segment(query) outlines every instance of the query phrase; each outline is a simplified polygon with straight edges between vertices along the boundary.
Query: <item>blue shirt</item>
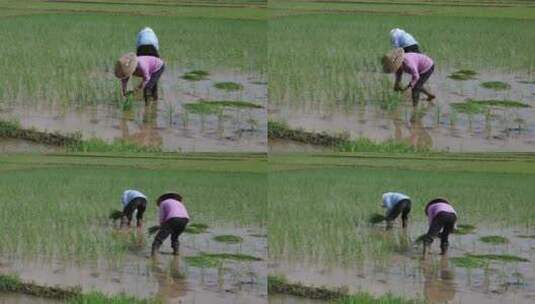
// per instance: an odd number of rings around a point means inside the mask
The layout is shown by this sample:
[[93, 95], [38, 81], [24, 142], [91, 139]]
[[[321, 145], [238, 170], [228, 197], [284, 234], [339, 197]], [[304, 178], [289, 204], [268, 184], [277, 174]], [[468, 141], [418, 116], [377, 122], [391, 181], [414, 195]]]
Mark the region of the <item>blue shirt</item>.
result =
[[392, 46], [395, 48], [404, 48], [409, 46], [418, 44], [418, 43], [412, 35], [400, 29], [393, 29], [390, 33]]
[[141, 45], [153, 45], [159, 52], [159, 43], [158, 39], [156, 35], [152, 29], [148, 27], [146, 27], [140, 31], [137, 35], [136, 44], [136, 48], [140, 46]]
[[388, 214], [397, 204], [403, 200], [410, 200], [410, 197], [402, 193], [394, 192], [387, 192], [382, 195], [383, 203], [383, 208], [386, 208], [386, 213]]
[[123, 192], [122, 199], [121, 199], [123, 206], [126, 206], [128, 203], [137, 198], [142, 198], [147, 199], [147, 197], [142, 193], [136, 190], [127, 190]]

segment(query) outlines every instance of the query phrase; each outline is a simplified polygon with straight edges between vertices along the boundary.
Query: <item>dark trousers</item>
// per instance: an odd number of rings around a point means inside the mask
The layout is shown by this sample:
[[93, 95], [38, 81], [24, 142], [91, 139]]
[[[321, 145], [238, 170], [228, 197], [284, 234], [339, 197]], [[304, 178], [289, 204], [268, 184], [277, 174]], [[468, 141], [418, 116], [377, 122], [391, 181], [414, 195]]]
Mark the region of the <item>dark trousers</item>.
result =
[[160, 56], [158, 50], [152, 45], [139, 45], [141, 46], [137, 47], [136, 54], [138, 56], [152, 56], [160, 58]]
[[429, 70], [424, 73], [420, 75], [420, 77], [413, 88], [412, 89], [412, 97], [413, 105], [417, 105], [419, 100], [420, 94], [424, 84], [425, 84], [430, 77], [434, 71], [434, 64]]
[[395, 220], [401, 213], [402, 216], [402, 226], [406, 228], [407, 224], [408, 216], [411, 210], [411, 201], [407, 199], [404, 199], [396, 204], [386, 217], [388, 227], [389, 226], [391, 226], [391, 222]]
[[184, 231], [189, 221], [187, 218], [171, 218], [162, 224], [159, 231], [154, 240], [152, 246], [153, 251], [158, 250], [165, 240], [171, 235], [171, 244], [174, 253], [177, 253], [179, 248], [179, 237]]
[[456, 214], [447, 212], [439, 212], [435, 217], [430, 224], [429, 229], [423, 240], [425, 245], [429, 245], [433, 242], [433, 238], [440, 236], [441, 242], [441, 249], [447, 249], [449, 245], [448, 238], [450, 233], [454, 231], [455, 224], [457, 220]]
[[413, 44], [415, 45], [411, 45], [403, 48], [406, 54], [407, 53], [421, 53], [419, 49], [419, 48], [418, 44]]
[[139, 197], [132, 200], [124, 207], [123, 211], [123, 215], [127, 217], [129, 223], [131, 222], [134, 211], [137, 210], [136, 218], [138, 222], [143, 219], [143, 215], [146, 209], [147, 202], [145, 198]]
[[165, 69], [165, 65], [161, 65], [163, 66], [157, 71], [152, 74], [151, 73], [151, 77], [149, 81], [146, 85], [144, 89], [144, 98], [146, 103], [148, 103], [148, 96], [151, 95], [156, 101], [158, 98], [158, 82]]

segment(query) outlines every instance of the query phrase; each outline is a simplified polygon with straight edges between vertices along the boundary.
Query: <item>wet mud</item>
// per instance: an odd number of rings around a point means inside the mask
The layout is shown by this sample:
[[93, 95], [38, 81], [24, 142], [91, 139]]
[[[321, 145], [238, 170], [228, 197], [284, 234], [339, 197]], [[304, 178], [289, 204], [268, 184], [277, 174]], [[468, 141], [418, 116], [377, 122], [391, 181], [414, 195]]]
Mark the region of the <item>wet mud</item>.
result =
[[[337, 288], [347, 287], [350, 293], [366, 292], [378, 296], [390, 293], [407, 299], [423, 299], [428, 303], [532, 303], [535, 299], [535, 240], [518, 237], [528, 232], [511, 229], [478, 229], [471, 234], [463, 235], [451, 235], [450, 240], [450, 251], [448, 256], [440, 256], [437, 242], [433, 242], [432, 255], [426, 260], [421, 259], [421, 247], [416, 245], [403, 231], [385, 231], [381, 228], [372, 228], [372, 232], [391, 239], [397, 233], [400, 241], [391, 257], [384, 262], [369, 256], [364, 262], [355, 261], [355, 265], [344, 267], [334, 265], [288, 261], [270, 263], [270, 273], [284, 275], [289, 282], [299, 282], [304, 285]], [[449, 258], [464, 256], [469, 254], [505, 254], [518, 256], [529, 260], [529, 262], [511, 262], [491, 261], [483, 268], [467, 268], [456, 266]], [[479, 238], [485, 235], [501, 235], [509, 239], [511, 243], [498, 245], [481, 242]], [[417, 232], [412, 229], [410, 235], [417, 235]], [[294, 300], [295, 303], [307, 303], [298, 300]]]
[[[136, 95], [131, 102], [112, 102], [95, 105], [82, 105], [59, 103], [52, 104], [36, 101], [25, 101], [13, 103], [6, 101], [0, 103], [0, 120], [17, 120], [23, 128], [34, 128], [39, 131], [72, 133], [80, 132], [84, 139], [96, 137], [110, 142], [116, 139], [122, 139], [142, 145], [160, 148], [165, 151], [204, 152], [265, 152], [267, 148], [267, 127], [266, 122], [267, 86], [261, 76], [253, 73], [247, 74], [234, 71], [209, 71], [210, 75], [205, 80], [191, 81], [180, 78], [189, 70], [168, 68], [159, 83], [161, 99], [146, 106], [141, 97]], [[262, 107], [257, 108], [237, 107], [228, 106], [216, 113], [191, 113], [186, 110], [185, 104], [203, 101], [246, 101]], [[224, 81], [231, 81], [242, 85], [242, 90], [228, 91], [215, 88], [213, 84]], [[110, 81], [118, 81], [107, 74], [99, 77], [108, 77]]]
[[[437, 97], [431, 104], [422, 98], [418, 110], [413, 109], [409, 92], [403, 97], [403, 101], [396, 107], [386, 107], [372, 100], [364, 104], [345, 106], [340, 103], [332, 101], [310, 106], [270, 104], [269, 119], [286, 122], [291, 128], [302, 128], [307, 131], [320, 132], [324, 131], [334, 134], [346, 133], [352, 138], [366, 137], [380, 142], [393, 139], [417, 146], [442, 151], [465, 152], [500, 151], [517, 152], [526, 152], [535, 150], [535, 84], [528, 81], [530, 75], [508, 74], [501, 74], [493, 71], [485, 72], [478, 71], [474, 79], [459, 81], [448, 77], [454, 70], [436, 71], [431, 77], [427, 86]], [[471, 100], [508, 100], [519, 101], [530, 106], [523, 108], [501, 107], [491, 107], [480, 113], [462, 113], [453, 109], [452, 104]], [[499, 91], [482, 87], [481, 83], [489, 81], [503, 81], [512, 88]]]
[[[161, 247], [161, 253], [157, 259], [149, 258], [151, 241], [144, 230], [134, 238], [130, 235], [134, 231], [114, 231], [121, 237], [131, 240], [128, 254], [120, 260], [114, 261], [101, 258], [94, 261], [59, 260], [48, 257], [35, 257], [25, 258], [4, 256], [0, 258], [0, 273], [17, 273], [23, 281], [32, 281], [38, 284], [49, 286], [73, 287], [80, 286], [83, 292], [98, 291], [109, 295], [124, 294], [141, 298], [156, 298], [166, 303], [267, 303], [267, 293], [266, 238], [252, 237], [265, 232], [258, 229], [220, 228], [210, 228], [208, 232], [200, 234], [182, 234], [181, 239], [180, 256], [172, 256], [169, 240]], [[203, 253], [222, 253], [245, 254], [260, 258], [262, 261], [249, 261], [223, 260], [216, 267], [202, 268], [189, 265], [185, 257], [198, 255]], [[213, 236], [220, 234], [230, 234], [242, 237], [244, 242], [237, 244], [225, 244], [212, 241]], [[30, 297], [27, 303], [42, 303], [33, 301]], [[5, 300], [0, 295], [0, 302]], [[21, 299], [29, 298], [21, 296]]]

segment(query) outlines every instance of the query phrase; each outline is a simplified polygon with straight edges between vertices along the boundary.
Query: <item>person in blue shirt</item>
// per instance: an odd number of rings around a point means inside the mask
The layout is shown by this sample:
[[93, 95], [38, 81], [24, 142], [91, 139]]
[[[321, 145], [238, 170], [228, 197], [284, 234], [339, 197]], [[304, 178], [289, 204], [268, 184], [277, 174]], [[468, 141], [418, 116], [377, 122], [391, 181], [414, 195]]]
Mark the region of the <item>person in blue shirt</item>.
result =
[[160, 58], [159, 51], [159, 41], [154, 31], [149, 27], [145, 27], [137, 34], [136, 43], [136, 50], [137, 48], [136, 55], [139, 56], [152, 56]]
[[393, 48], [403, 48], [406, 53], [421, 53], [419, 47], [418, 43], [414, 37], [410, 34], [399, 28], [394, 28], [390, 32], [391, 41]]
[[387, 224], [387, 229], [391, 229], [393, 226], [393, 222], [401, 213], [402, 219], [402, 227], [406, 229], [408, 221], [408, 216], [411, 210], [411, 201], [410, 197], [405, 194], [396, 192], [387, 192], [382, 195], [382, 205], [385, 209], [385, 216]]
[[143, 215], [146, 209], [147, 203], [147, 199], [146, 195], [136, 190], [125, 190], [121, 198], [121, 202], [123, 206], [123, 212], [121, 220], [121, 227], [125, 226], [130, 227], [133, 215], [137, 211], [136, 215], [137, 225], [138, 228], [142, 228], [143, 222]]

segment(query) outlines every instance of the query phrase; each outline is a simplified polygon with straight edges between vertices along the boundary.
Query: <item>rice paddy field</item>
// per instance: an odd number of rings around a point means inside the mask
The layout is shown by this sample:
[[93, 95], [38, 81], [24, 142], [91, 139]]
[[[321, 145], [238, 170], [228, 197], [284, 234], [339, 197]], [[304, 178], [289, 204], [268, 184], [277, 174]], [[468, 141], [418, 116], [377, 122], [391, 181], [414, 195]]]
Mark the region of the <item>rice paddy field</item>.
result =
[[[532, 151], [535, 146], [535, 125], [533, 108], [535, 104], [535, 69], [534, 44], [535, 8], [532, 1], [336, 1], [275, 1], [269, 2], [274, 16], [270, 19], [268, 32], [269, 64], [269, 120], [288, 124], [290, 128], [320, 133], [343, 134], [353, 139], [366, 138], [378, 142], [397, 142], [411, 144], [415, 150], [429, 149], [437, 151], [470, 152], [497, 151]], [[393, 91], [394, 76], [382, 73], [380, 57], [391, 49], [389, 33], [392, 28], [401, 28], [412, 34], [418, 40], [421, 50], [435, 61], [435, 71], [428, 83], [428, 87], [437, 97], [432, 104], [421, 99], [418, 109], [413, 109], [409, 95]], [[408, 76], [404, 75], [404, 82], [408, 83]]]
[[[266, 156], [261, 154], [201, 154], [187, 155], [147, 154], [121, 155], [86, 154], [3, 154], [0, 158], [0, 186], [2, 194], [0, 217], [1, 242], [0, 255], [0, 303], [267, 303], [267, 244], [266, 231], [267, 197]], [[192, 219], [187, 230], [180, 238], [180, 256], [172, 256], [169, 240], [161, 248], [161, 255], [155, 260], [149, 258], [152, 239], [147, 232], [147, 228], [157, 223], [157, 209], [154, 200], [162, 193], [169, 190], [181, 193]], [[120, 200], [123, 190], [133, 188], [145, 192], [149, 199], [143, 229], [119, 229], [119, 223], [108, 219], [111, 209], [122, 209]], [[84, 293], [80, 298], [57, 299], [57, 294]]]
[[[271, 281], [282, 281], [315, 288], [325, 287], [358, 295], [362, 293], [378, 297], [393, 296], [401, 299], [380, 298], [369, 303], [512, 303], [532, 303], [535, 296], [534, 250], [535, 246], [533, 210], [534, 157], [530, 154], [425, 154], [365, 153], [339, 154], [317, 153], [313, 154], [271, 154], [269, 162], [268, 240]], [[424, 214], [424, 204], [436, 197], [447, 197], [457, 211], [459, 233], [450, 235], [450, 251], [448, 256], [440, 256], [438, 241], [433, 242], [431, 254], [425, 261], [421, 256], [422, 246], [417, 240], [427, 229], [427, 219]], [[369, 221], [371, 214], [383, 214], [381, 194], [390, 191], [399, 191], [407, 194], [413, 199], [408, 229], [402, 230], [399, 218], [392, 230], [386, 230], [384, 223], [372, 225]], [[317, 300], [306, 300], [307, 291], [294, 286], [301, 298], [295, 298], [278, 295], [273, 296], [274, 303], [325, 303], [330, 301], [318, 301], [317, 292], [308, 294]], [[341, 299], [338, 303], [368, 303]]]
[[[0, 5], [0, 33], [6, 45], [0, 63], [5, 67], [0, 78], [0, 120], [16, 121], [24, 127], [50, 132], [80, 132], [85, 139], [98, 138], [110, 142], [119, 139], [165, 151], [205, 152], [209, 151], [232, 152], [238, 151], [261, 152], [266, 150], [267, 65], [266, 2], [251, 0], [247, 1], [19, 1], [3, 1]], [[159, 83], [160, 99], [146, 106], [140, 95], [133, 94], [126, 98], [120, 97], [120, 84], [113, 74], [114, 63], [123, 53], [135, 51], [136, 33], [145, 26], [151, 26], [157, 34], [160, 42], [160, 54], [166, 65], [166, 69]]]

